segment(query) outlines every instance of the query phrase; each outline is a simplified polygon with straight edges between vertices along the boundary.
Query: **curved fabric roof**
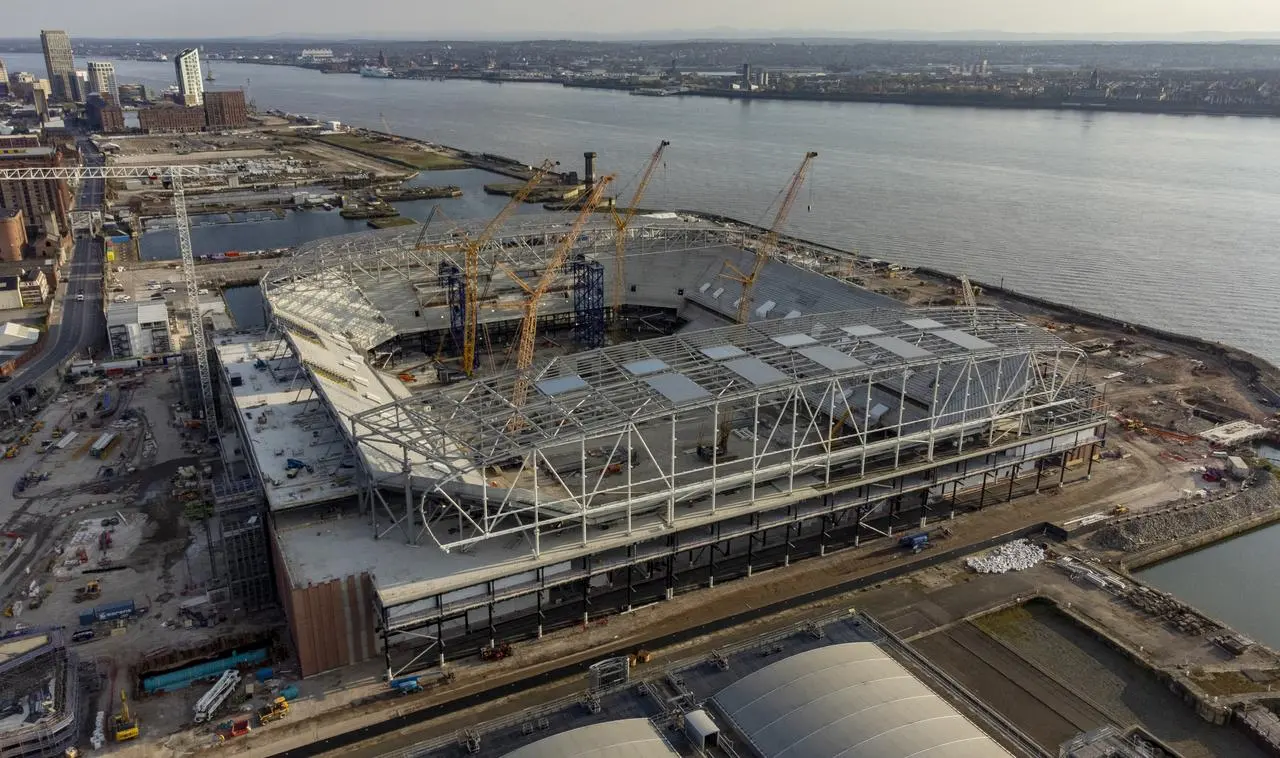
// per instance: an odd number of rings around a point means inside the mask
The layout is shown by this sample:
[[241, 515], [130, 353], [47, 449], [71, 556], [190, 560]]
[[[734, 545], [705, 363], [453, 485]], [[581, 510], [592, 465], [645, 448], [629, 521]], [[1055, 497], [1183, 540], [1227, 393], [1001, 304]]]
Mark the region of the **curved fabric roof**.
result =
[[678, 758], [678, 754], [671, 749], [649, 720], [642, 718], [634, 718], [594, 724], [551, 736], [506, 754], [505, 758]]
[[828, 646], [794, 655], [753, 673], [725, 688], [713, 698], [716, 704], [765, 758], [1008, 758], [1009, 753], [873, 643], [863, 642]]

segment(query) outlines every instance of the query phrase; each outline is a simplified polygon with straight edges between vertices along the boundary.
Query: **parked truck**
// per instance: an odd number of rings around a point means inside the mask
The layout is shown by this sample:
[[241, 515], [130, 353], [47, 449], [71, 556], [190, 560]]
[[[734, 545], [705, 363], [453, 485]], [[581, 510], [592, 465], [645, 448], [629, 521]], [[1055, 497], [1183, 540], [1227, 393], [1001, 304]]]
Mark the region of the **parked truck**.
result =
[[235, 669], [227, 669], [215, 683], [197, 702], [194, 708], [194, 721], [198, 724], [209, 720], [234, 692], [241, 679], [241, 673]]

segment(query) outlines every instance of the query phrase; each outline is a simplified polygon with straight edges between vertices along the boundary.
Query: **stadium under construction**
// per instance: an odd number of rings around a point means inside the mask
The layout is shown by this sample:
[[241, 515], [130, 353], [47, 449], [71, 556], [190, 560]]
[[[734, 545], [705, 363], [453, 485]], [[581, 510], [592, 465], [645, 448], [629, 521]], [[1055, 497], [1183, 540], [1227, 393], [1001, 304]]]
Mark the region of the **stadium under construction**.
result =
[[[329, 239], [300, 248], [262, 279], [269, 331], [215, 337], [223, 387], [245, 444], [240, 449], [270, 508], [269, 545], [277, 584], [304, 675], [382, 657], [391, 676], [474, 654], [479, 647], [531, 638], [732, 579], [878, 539], [1087, 475], [1106, 420], [1100, 396], [1084, 381], [1085, 353], [1007, 311], [983, 307], [911, 308], [840, 278], [860, 264], [851, 254], [789, 238], [774, 239], [752, 227], [674, 214], [653, 214], [622, 225], [602, 216], [575, 228], [566, 214], [512, 222], [487, 239], [477, 226], [437, 227], [424, 234], [392, 230]], [[529, 318], [537, 324], [536, 360], [525, 370], [516, 345]], [[480, 335], [470, 376], [460, 358], [469, 314]], [[476, 277], [467, 277], [463, 240], [481, 239]], [[752, 269], [764, 244], [772, 247], [768, 261]]]
[[69, 649], [63, 630], [59, 628], [34, 628], [0, 637], [0, 755], [15, 758], [61, 755], [76, 742], [84, 709], [83, 698], [98, 688], [96, 677], [82, 678], [79, 658]]

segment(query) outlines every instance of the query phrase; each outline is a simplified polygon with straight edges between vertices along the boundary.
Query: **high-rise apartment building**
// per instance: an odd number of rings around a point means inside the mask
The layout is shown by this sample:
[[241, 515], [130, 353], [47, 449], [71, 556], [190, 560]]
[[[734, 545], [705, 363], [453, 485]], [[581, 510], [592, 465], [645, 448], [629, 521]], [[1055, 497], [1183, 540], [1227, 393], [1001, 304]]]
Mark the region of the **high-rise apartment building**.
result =
[[182, 51], [174, 59], [179, 96], [182, 104], [189, 107], [203, 105], [204, 81], [202, 75], [198, 49], [190, 48]]
[[6, 65], [3, 59], [0, 59], [0, 97], [7, 96], [9, 93], [9, 76]]
[[[32, 179], [27, 180], [0, 182], [0, 207], [22, 210], [28, 239], [39, 255], [54, 257], [67, 248], [71, 242], [69, 219], [69, 211], [72, 206], [72, 197], [65, 181], [60, 179]], [[64, 164], [62, 155], [53, 148], [44, 146], [30, 147], [30, 137], [25, 135], [0, 136], [0, 167], [5, 169], [58, 167]]]
[[64, 30], [41, 30], [41, 41], [53, 98], [57, 101], [74, 101], [73, 81], [75, 77], [74, 58], [70, 40]]
[[116, 76], [113, 63], [108, 62], [88, 62], [89, 91], [99, 93], [109, 105], [120, 105], [120, 99]]

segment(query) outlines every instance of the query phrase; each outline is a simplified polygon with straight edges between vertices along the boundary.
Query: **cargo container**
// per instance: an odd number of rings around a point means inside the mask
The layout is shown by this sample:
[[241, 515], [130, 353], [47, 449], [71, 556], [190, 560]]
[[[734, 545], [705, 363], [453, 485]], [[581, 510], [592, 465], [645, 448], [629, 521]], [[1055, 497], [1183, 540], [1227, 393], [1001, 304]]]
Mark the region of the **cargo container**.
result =
[[97, 620], [94, 611], [89, 611], [87, 612], [83, 612], [79, 614], [79, 625], [82, 627], [89, 627]]
[[134, 614], [135, 606], [133, 600], [129, 600], [101, 606], [94, 609], [94, 614], [98, 621], [106, 621], [130, 617]]
[[97, 458], [101, 458], [105, 456], [114, 445], [120, 436], [114, 432], [106, 432], [97, 439], [90, 450], [90, 456]]

